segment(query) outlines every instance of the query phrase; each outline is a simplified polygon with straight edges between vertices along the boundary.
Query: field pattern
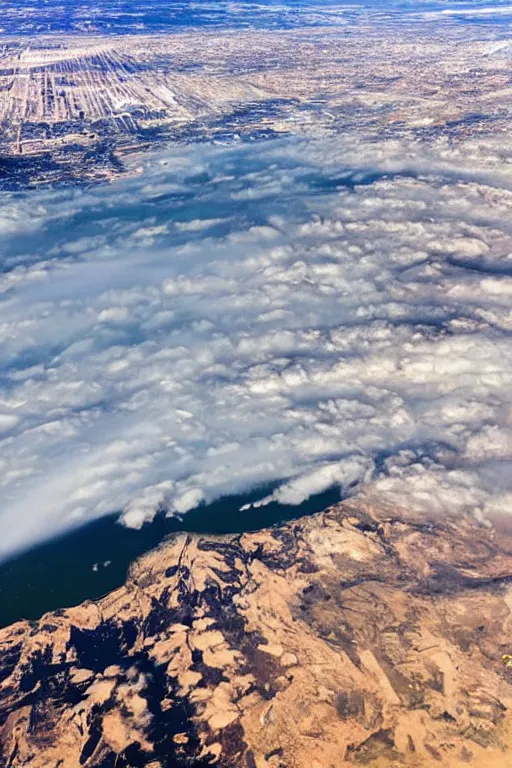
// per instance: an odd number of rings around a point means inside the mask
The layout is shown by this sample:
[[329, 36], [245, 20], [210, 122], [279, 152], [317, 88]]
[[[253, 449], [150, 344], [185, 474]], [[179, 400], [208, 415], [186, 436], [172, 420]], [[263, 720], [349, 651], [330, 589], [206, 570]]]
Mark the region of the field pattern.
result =
[[316, 136], [356, 129], [375, 139], [390, 135], [447, 140], [456, 135], [508, 131], [512, 90], [509, 83], [510, 44], [480, 29], [476, 33], [460, 26], [446, 26], [435, 39], [427, 29], [423, 40], [406, 25], [391, 34], [386, 24], [362, 25], [321, 27], [312, 30], [192, 31], [159, 35], [25, 37], [0, 39], [0, 170], [8, 184], [72, 179], [109, 178], [123, 170], [122, 157], [159, 143], [205, 140], [230, 141], [271, 137], [288, 133]]

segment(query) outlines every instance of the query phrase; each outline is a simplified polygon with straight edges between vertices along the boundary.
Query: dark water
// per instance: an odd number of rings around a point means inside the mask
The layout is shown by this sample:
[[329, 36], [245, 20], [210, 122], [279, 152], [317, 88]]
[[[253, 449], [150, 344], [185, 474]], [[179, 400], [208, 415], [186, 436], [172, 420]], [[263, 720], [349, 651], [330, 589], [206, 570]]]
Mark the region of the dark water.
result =
[[78, 604], [87, 599], [96, 598], [122, 585], [126, 578], [128, 567], [138, 557], [156, 546], [169, 534], [180, 531], [221, 534], [255, 530], [319, 511], [340, 500], [340, 489], [337, 487], [312, 497], [299, 506], [290, 506], [273, 503], [261, 508], [239, 511], [242, 505], [261, 499], [273, 489], [267, 487], [248, 494], [228, 497], [199, 507], [185, 515], [182, 521], [161, 515], [138, 531], [119, 525], [115, 516], [103, 518], [58, 539], [45, 543], [0, 566], [0, 626], [6, 626], [20, 619], [38, 619], [45, 612]]

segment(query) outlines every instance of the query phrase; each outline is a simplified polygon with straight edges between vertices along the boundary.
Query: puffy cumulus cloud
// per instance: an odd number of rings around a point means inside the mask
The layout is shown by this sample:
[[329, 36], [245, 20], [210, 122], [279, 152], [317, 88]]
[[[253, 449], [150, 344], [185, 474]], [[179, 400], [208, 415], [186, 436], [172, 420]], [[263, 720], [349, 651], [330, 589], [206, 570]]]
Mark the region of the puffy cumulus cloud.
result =
[[512, 495], [512, 304], [512, 178], [491, 140], [465, 146], [405, 147], [393, 142], [366, 145], [348, 139], [303, 143], [291, 140], [260, 145], [195, 149], [152, 159], [144, 173], [112, 185], [79, 190], [57, 189], [4, 196], [0, 214], [2, 269], [0, 280], [1, 395], [0, 400], [0, 557], [99, 516], [118, 511], [125, 524], [138, 528], [161, 508], [182, 515], [201, 502], [270, 482], [280, 482], [271, 499], [294, 504], [335, 484], [346, 492], [363, 486], [383, 498], [435, 511], [466, 507], [485, 520], [486, 512], [509, 508]]

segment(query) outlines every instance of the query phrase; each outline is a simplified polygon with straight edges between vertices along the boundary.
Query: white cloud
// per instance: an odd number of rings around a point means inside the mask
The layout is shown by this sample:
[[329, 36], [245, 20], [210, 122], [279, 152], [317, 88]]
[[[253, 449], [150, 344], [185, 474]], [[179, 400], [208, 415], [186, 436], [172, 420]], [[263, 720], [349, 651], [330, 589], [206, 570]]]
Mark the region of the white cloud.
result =
[[470, 8], [449, 8], [434, 12], [430, 12], [430, 15], [456, 15], [461, 16], [465, 15], [470, 16], [477, 16], [481, 15], [485, 16], [490, 15], [507, 15], [512, 14], [512, 6], [505, 6], [491, 5], [493, 6]]
[[[471, 145], [472, 166], [467, 164], [468, 147], [404, 147], [396, 142], [374, 144], [348, 139], [303, 143], [292, 140], [247, 147], [194, 149], [163, 165], [157, 157], [144, 174], [112, 185], [79, 190], [40, 190], [3, 198], [1, 220], [3, 263], [16, 265], [0, 274], [0, 451], [2, 494], [0, 502], [0, 557], [90, 519], [117, 511], [125, 524], [139, 528], [161, 506], [179, 514], [225, 493], [242, 492], [266, 482], [282, 481], [273, 498], [293, 504], [336, 483], [346, 489], [362, 484], [382, 498], [436, 511], [468, 507], [480, 515], [508, 504], [512, 446], [512, 364], [510, 286], [512, 179], [486, 139]], [[37, 228], [37, 255], [25, 244]]]

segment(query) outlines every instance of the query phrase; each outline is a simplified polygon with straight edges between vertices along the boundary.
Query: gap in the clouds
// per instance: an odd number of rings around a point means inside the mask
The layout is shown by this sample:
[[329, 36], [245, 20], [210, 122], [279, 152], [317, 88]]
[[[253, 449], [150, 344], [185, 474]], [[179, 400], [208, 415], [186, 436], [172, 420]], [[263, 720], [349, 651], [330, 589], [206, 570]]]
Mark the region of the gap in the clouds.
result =
[[252, 507], [239, 511], [242, 506], [256, 502], [271, 493], [278, 484], [258, 488], [249, 494], [229, 496], [191, 510], [182, 518], [158, 515], [153, 522], [136, 531], [118, 524], [118, 515], [102, 518], [18, 556], [0, 566], [0, 628], [22, 619], [37, 620], [46, 612], [76, 605], [88, 599], [95, 599], [121, 586], [126, 579], [128, 568], [136, 559], [160, 544], [168, 534], [180, 532], [211, 534], [237, 534], [272, 526], [282, 522], [318, 512], [340, 501], [340, 490], [338, 486], [311, 497], [299, 506], [285, 505], [274, 502], [262, 507]]

